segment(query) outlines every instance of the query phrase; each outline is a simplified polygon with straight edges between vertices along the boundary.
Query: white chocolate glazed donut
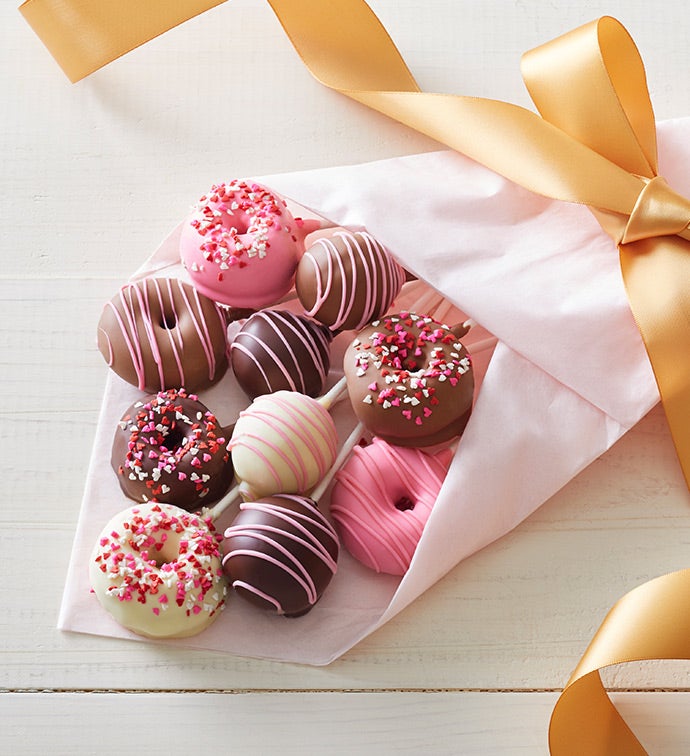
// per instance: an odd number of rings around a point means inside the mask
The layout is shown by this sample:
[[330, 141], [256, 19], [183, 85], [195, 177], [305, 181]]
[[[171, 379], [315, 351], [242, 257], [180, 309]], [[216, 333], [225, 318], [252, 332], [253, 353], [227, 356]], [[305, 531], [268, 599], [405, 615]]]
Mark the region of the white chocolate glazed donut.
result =
[[104, 528], [93, 550], [89, 565], [91, 585], [99, 601], [118, 623], [138, 634], [153, 638], [178, 638], [194, 635], [202, 631], [216, 619], [224, 605], [227, 588], [222, 571], [219, 543], [221, 539], [211, 522], [172, 505], [157, 503], [146, 503], [129, 508], [115, 515]]

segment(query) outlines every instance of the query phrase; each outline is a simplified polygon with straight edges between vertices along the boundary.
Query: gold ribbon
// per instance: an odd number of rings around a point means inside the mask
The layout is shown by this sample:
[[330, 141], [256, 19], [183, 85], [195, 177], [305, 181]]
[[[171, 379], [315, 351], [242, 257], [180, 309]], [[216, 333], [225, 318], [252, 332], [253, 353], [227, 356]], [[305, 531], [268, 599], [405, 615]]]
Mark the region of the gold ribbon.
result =
[[[618, 246], [621, 268], [630, 304], [648, 352], [686, 482], [690, 487], [690, 255], [690, 203], [657, 175], [656, 130], [642, 62], [632, 39], [615, 19], [603, 17], [532, 51], [523, 57], [523, 75], [540, 115], [506, 102], [422, 92], [383, 26], [363, 0], [268, 0], [310, 73], [328, 86], [451, 147], [534, 192], [556, 199], [588, 205]], [[631, 756], [646, 753], [608, 698], [599, 674], [601, 667], [639, 659], [690, 659], [690, 569], [649, 581], [622, 598], [611, 610], [557, 702], [550, 726], [550, 747], [556, 756]], [[27, 0], [20, 10], [74, 82], [134, 47], [224, 0]]]

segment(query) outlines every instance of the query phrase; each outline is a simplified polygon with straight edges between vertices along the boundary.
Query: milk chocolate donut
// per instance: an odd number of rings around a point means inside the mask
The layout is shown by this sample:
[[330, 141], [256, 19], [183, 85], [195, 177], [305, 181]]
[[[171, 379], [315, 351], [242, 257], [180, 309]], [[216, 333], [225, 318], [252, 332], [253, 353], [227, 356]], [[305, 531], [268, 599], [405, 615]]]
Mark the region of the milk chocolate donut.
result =
[[231, 345], [231, 362], [234, 373], [241, 387], [252, 399], [256, 396], [281, 390], [296, 391], [314, 397], [321, 395], [330, 365], [330, 355], [329, 350], [332, 334], [326, 327], [286, 310], [263, 310], [251, 316], [241, 328]]
[[137, 402], [127, 409], [118, 424], [113, 441], [111, 463], [123, 491], [129, 498], [142, 502], [151, 501], [171, 503], [185, 510], [192, 511], [221, 497], [229, 487], [234, 475], [228, 446], [232, 428], [223, 429], [213, 414], [195, 396], [182, 389], [161, 392]]
[[342, 330], [357, 330], [387, 312], [406, 279], [405, 271], [379, 242], [367, 233], [339, 231], [329, 236], [318, 239], [304, 254], [298, 266], [295, 282], [295, 289], [307, 314], [335, 331]]
[[178, 279], [151, 278], [125, 285], [115, 297], [105, 305], [98, 326], [98, 346], [108, 365], [124, 380], [140, 389], [151, 393], [169, 388], [183, 386], [190, 391], [197, 391], [207, 387], [223, 376], [227, 366], [228, 343], [226, 318], [218, 305], [188, 284]]
[[423, 447], [445, 442], [462, 433], [469, 419], [472, 407], [474, 382], [470, 357], [452, 330], [430, 317], [408, 312], [402, 312], [376, 321], [362, 330], [345, 351], [344, 366], [348, 391], [355, 414], [370, 432], [391, 444], [402, 446]]

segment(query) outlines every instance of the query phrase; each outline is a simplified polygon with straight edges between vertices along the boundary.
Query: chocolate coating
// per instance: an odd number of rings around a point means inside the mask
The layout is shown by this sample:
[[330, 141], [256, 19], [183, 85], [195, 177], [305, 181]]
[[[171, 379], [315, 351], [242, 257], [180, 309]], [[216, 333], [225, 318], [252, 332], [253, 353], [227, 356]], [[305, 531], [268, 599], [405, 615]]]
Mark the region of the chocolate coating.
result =
[[403, 312], [382, 318], [363, 329], [348, 347], [344, 357], [344, 367], [349, 395], [355, 414], [370, 432], [391, 444], [402, 446], [423, 447], [448, 441], [463, 432], [472, 411], [474, 383], [471, 361], [464, 347], [450, 328], [426, 316]]
[[330, 366], [330, 355], [329, 350], [332, 334], [328, 329], [321, 325], [288, 311], [265, 310], [256, 313], [247, 320], [231, 345], [231, 364], [239, 384], [251, 398], [280, 390], [295, 391], [314, 397], [321, 395]]
[[182, 386], [191, 391], [197, 391], [207, 387], [222, 377], [227, 367], [228, 344], [226, 318], [216, 303], [201, 294], [190, 285], [178, 279], [151, 278], [124, 286], [116, 296], [105, 305], [98, 326], [98, 347], [110, 367], [123, 379], [141, 390], [152, 392]]
[[319, 238], [304, 254], [297, 268], [295, 283], [296, 292], [307, 314], [335, 331], [361, 328], [370, 321], [383, 315], [391, 305], [405, 281], [406, 273], [381, 244], [367, 233], [338, 231], [331, 236]]
[[215, 417], [196, 397], [183, 390], [158, 393], [135, 403], [123, 414], [114, 436], [111, 457], [111, 463], [123, 491], [128, 497], [140, 502], [150, 501], [170, 503], [188, 511], [192, 511], [221, 497], [229, 487], [233, 477], [230, 453], [227, 448], [232, 428], [223, 429]]
[[335, 530], [318, 509], [314, 501], [302, 496], [281, 494], [242, 504], [240, 512], [232, 524], [225, 532], [225, 538], [222, 544], [224, 573], [237, 592], [250, 602], [264, 609], [268, 608], [288, 617], [295, 617], [307, 613], [319, 599], [336, 571], [339, 552], [339, 543]]

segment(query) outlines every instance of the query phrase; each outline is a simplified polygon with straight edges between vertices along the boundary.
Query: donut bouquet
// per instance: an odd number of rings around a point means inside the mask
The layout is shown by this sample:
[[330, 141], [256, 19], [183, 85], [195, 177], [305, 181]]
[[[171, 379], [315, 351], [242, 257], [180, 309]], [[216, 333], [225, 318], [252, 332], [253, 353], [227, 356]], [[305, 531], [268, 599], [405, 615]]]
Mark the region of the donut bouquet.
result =
[[[409, 276], [387, 249], [370, 234], [293, 216], [283, 199], [261, 184], [237, 180], [213, 186], [200, 200], [180, 230], [178, 276], [148, 276], [126, 284], [104, 307], [97, 329], [99, 349], [114, 374], [143, 394], [122, 413], [114, 429], [110, 463], [123, 495], [135, 502], [104, 523], [89, 560], [90, 584], [99, 602], [120, 625], [144, 637], [175, 638], [194, 636], [213, 624], [227, 605], [230, 591], [262, 610], [297, 618], [311, 612], [336, 574], [342, 544], [352, 557], [376, 573], [400, 576], [406, 572], [446, 474], [455, 444], [470, 418], [474, 392], [472, 361], [461, 339], [471, 324], [446, 325], [429, 314], [445, 303], [428, 291], [416, 302], [431, 310], [396, 309], [396, 302]], [[224, 380], [228, 404], [245, 401], [231, 425], [224, 425], [197, 395]], [[356, 423], [346, 440], [341, 437], [329, 410], [344, 399]], [[347, 345], [340, 359], [342, 376], [328, 390], [333, 340]], [[217, 526], [224, 514], [229, 525]]]
[[[510, 530], [616, 439], [626, 426], [607, 381], [592, 380], [625, 331], [635, 332], [623, 297], [591, 297], [591, 260], [572, 261], [566, 287], [553, 272], [562, 262], [552, 253], [564, 223], [588, 250], [595, 234], [584, 209], [558, 207], [560, 227], [548, 221], [555, 203], [531, 195], [457, 154], [443, 152], [358, 166], [215, 184], [128, 282], [105, 304], [97, 328], [98, 347], [110, 369], [60, 620], [63, 629], [126, 637], [148, 637], [251, 656], [318, 664], [330, 662], [400, 611], [462, 559]], [[623, 393], [635, 393], [640, 411], [654, 402], [642, 373]], [[581, 325], [615, 322], [620, 330], [614, 336], [607, 326], [596, 341], [586, 337]], [[595, 286], [613, 290], [615, 264], [598, 275]], [[636, 341], [629, 339], [626, 356], [637, 365]]]

